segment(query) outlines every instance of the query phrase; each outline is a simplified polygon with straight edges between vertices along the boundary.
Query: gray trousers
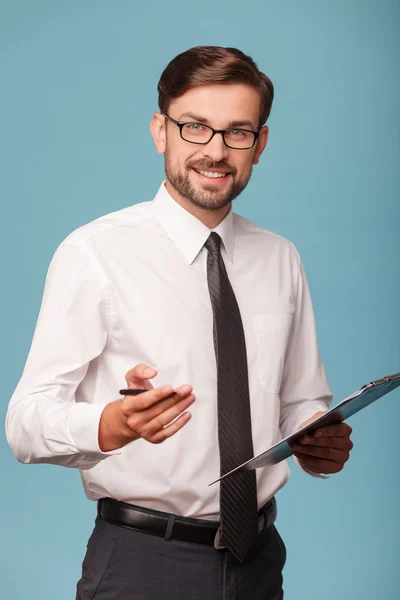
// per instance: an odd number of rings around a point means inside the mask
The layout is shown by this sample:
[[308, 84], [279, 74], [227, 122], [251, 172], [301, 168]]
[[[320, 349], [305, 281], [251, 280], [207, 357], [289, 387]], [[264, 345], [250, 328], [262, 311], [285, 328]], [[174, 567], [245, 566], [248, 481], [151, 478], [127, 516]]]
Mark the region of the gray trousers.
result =
[[244, 563], [240, 563], [227, 549], [217, 550], [211, 545], [180, 541], [172, 539], [167, 541], [161, 537], [139, 532], [106, 522], [96, 517], [94, 529], [88, 543], [82, 566], [82, 576], [77, 585], [76, 600], [283, 600], [282, 569], [286, 560], [286, 548], [274, 524], [260, 534]]

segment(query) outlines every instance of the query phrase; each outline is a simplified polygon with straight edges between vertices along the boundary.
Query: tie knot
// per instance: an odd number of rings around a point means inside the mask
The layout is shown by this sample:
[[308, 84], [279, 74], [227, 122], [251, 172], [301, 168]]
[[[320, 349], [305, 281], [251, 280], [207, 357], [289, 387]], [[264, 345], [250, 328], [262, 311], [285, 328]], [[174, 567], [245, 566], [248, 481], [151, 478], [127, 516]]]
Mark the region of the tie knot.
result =
[[211, 233], [208, 238], [204, 245], [206, 245], [205, 246], [209, 252], [220, 252], [221, 241], [222, 241], [220, 236], [215, 232], [211, 232]]

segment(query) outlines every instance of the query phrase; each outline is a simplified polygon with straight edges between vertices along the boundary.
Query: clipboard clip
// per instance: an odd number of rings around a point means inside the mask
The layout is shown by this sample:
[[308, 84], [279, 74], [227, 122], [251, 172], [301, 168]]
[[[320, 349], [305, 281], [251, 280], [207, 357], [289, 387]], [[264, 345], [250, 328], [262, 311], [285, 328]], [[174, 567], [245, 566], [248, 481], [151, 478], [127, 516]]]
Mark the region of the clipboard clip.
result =
[[386, 382], [393, 381], [400, 378], [400, 373], [399, 373], [392, 375], [388, 376], [384, 376], [383, 378], [376, 380], [364, 385], [359, 389], [363, 390], [370, 387], [375, 387], [382, 384]]

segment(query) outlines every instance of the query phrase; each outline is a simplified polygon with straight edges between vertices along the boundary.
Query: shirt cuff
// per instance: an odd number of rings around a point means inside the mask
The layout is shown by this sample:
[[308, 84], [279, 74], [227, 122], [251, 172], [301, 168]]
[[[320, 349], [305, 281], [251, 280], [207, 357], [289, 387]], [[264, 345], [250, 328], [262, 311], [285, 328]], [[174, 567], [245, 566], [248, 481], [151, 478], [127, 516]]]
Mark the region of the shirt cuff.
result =
[[109, 456], [122, 454], [121, 448], [105, 452], [100, 449], [98, 439], [100, 418], [105, 406], [101, 404], [91, 404], [84, 402], [80, 402], [73, 405], [69, 414], [67, 425], [70, 434], [77, 449], [80, 453], [88, 455], [92, 458], [96, 457], [100, 460]]
[[303, 423], [319, 412], [327, 412], [329, 409], [326, 403], [319, 401], [313, 401], [313, 402], [304, 406], [299, 407], [297, 411], [289, 418], [284, 427], [285, 431], [284, 435], [287, 436], [298, 431]]

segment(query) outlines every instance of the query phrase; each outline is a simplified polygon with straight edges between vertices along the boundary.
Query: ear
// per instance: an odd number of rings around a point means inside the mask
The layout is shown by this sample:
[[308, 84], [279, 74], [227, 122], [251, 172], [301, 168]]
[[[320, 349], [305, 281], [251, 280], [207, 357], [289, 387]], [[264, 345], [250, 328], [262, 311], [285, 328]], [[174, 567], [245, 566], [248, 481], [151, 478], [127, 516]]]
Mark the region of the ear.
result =
[[165, 153], [166, 143], [166, 133], [165, 129], [166, 125], [166, 121], [165, 116], [160, 113], [155, 113], [151, 121], [150, 126], [150, 130], [156, 147], [156, 151], [161, 154]]
[[259, 160], [260, 157], [265, 148], [268, 141], [269, 134], [269, 130], [268, 126], [264, 126], [261, 130], [260, 135], [257, 141], [255, 154], [254, 154], [252, 162], [254, 165], [258, 164]]

